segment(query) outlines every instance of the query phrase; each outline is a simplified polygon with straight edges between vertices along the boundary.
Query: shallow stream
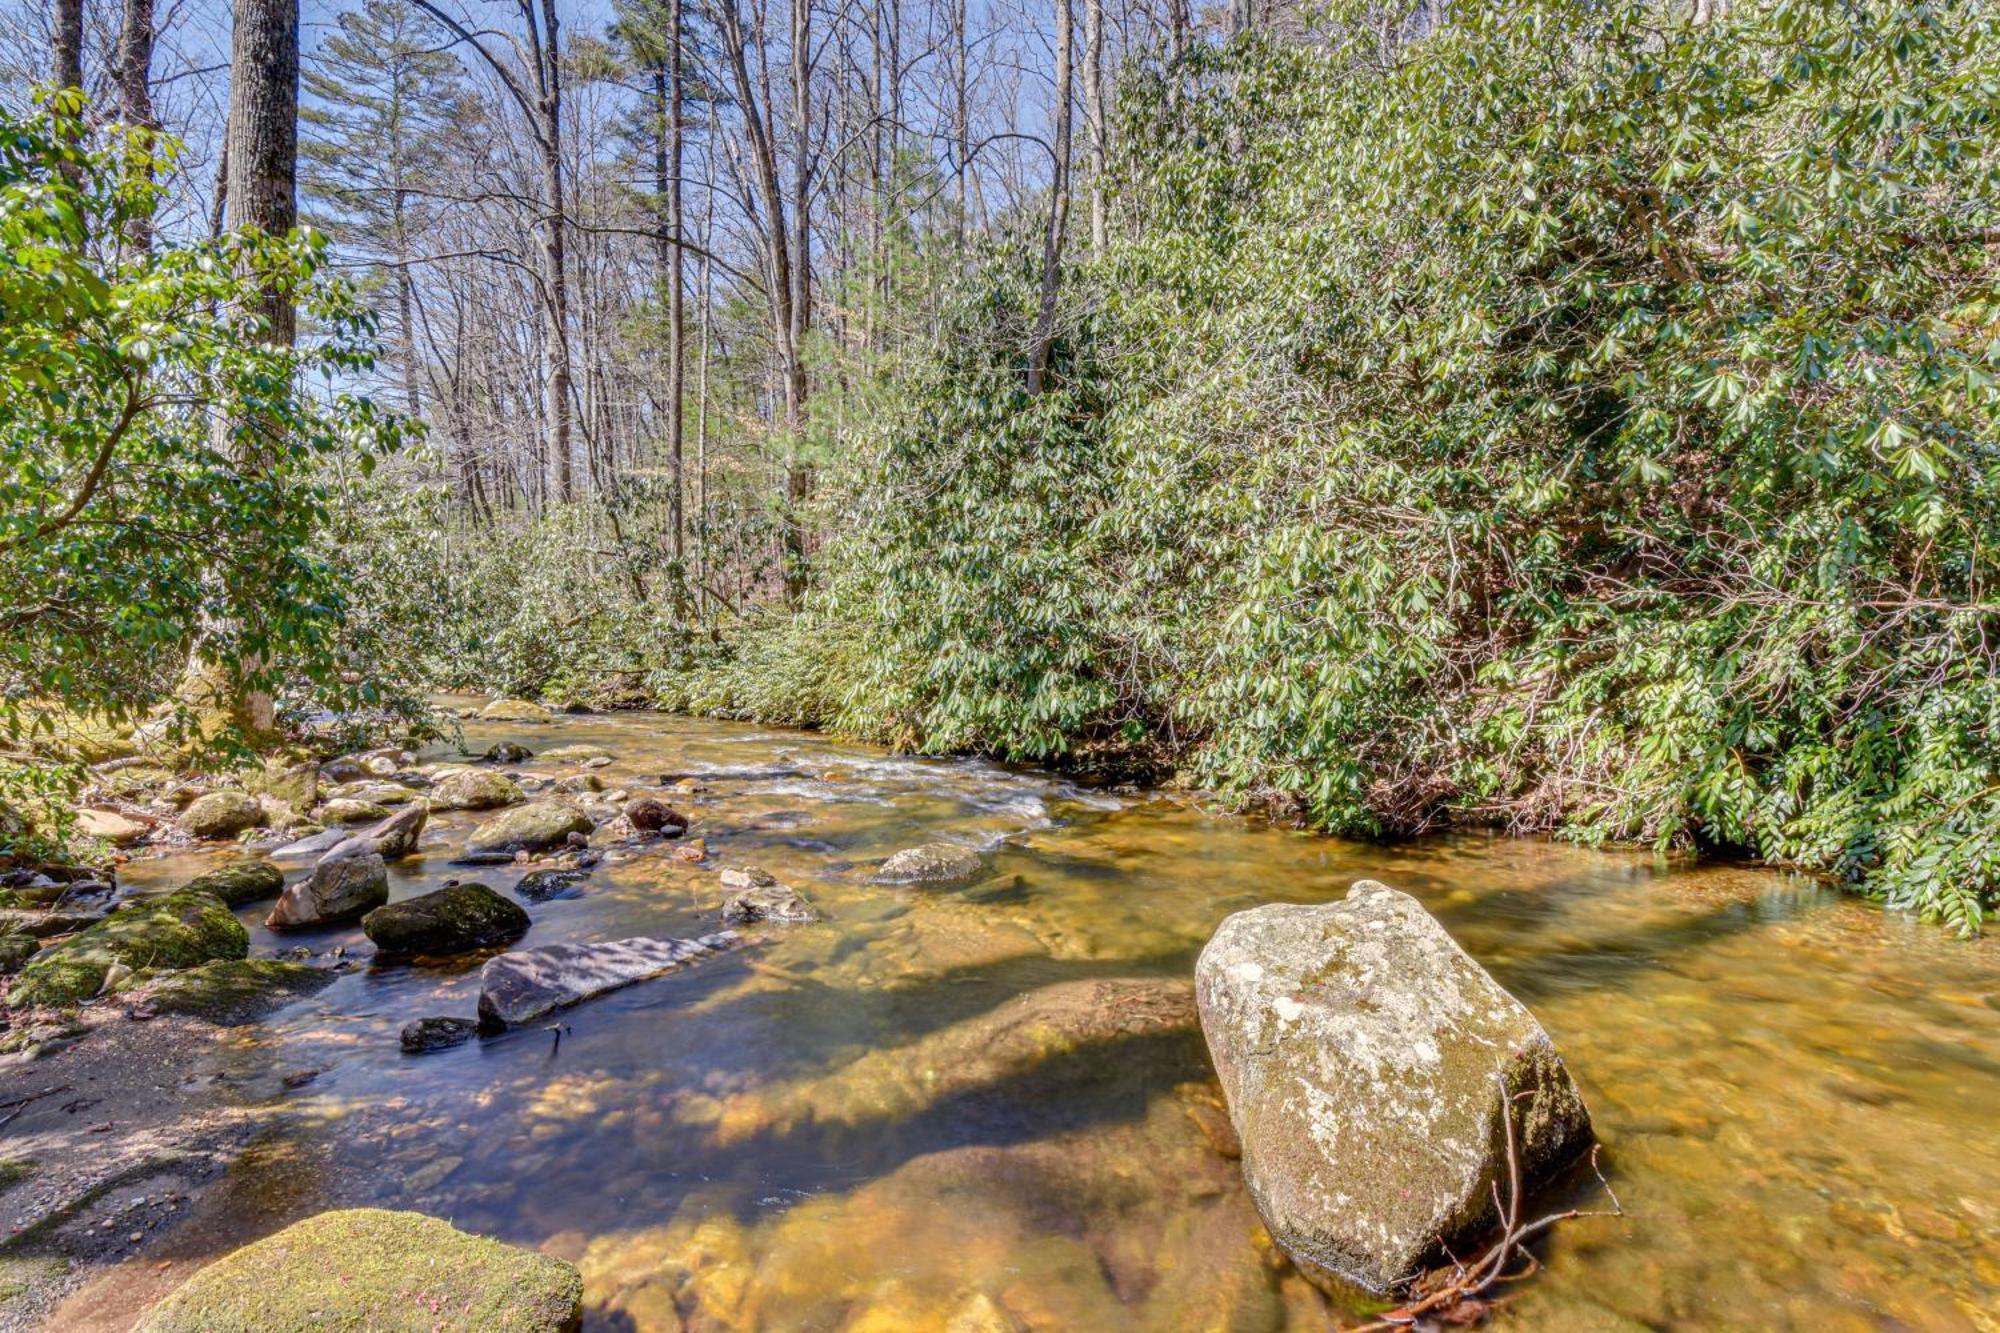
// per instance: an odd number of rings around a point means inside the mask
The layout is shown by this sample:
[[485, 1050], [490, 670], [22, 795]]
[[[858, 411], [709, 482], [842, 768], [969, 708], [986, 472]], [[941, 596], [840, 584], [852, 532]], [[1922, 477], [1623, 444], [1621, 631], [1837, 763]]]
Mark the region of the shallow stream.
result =
[[[1387, 849], [1319, 838], [1204, 812], [1174, 795], [1104, 791], [975, 762], [910, 760], [808, 734], [633, 713], [561, 719], [553, 728], [467, 724], [467, 745], [595, 743], [614, 752], [607, 788], [690, 774], [707, 787], [687, 808], [713, 851], [704, 867], [675, 862], [664, 844], [594, 871], [579, 897], [534, 905], [527, 945], [713, 930], [723, 865], [759, 864], [815, 901], [825, 924], [766, 930], [768, 944], [577, 1006], [556, 1033], [538, 1028], [420, 1058], [399, 1053], [397, 1029], [416, 1016], [473, 1013], [477, 967], [362, 966], [268, 1022], [236, 1030], [193, 1080], [270, 1069], [321, 1071], [287, 1099], [297, 1113], [225, 1181], [239, 1241], [322, 1205], [413, 1207], [578, 1262], [586, 1278], [587, 1329], [1298, 1329], [1327, 1327], [1326, 1307], [1270, 1253], [1242, 1190], [1198, 1038], [1111, 1042], [1025, 1066], [992, 1059], [995, 1017], [1014, 996], [1076, 979], [1190, 974], [1195, 954], [1224, 915], [1263, 901], [1323, 902], [1368, 876], [1413, 893], [1550, 1029], [1590, 1103], [1625, 1217], [1564, 1224], [1496, 1328], [2000, 1329], [2000, 941], [1962, 942], [1794, 877], [1470, 836]], [[958, 888], [882, 888], [866, 881], [881, 857], [931, 838], [971, 843], [986, 852], [987, 874]], [[435, 815], [418, 854], [391, 871], [397, 898], [465, 877], [508, 890], [520, 871], [448, 864], [477, 815]], [[275, 937], [260, 926], [267, 904], [244, 910], [256, 955], [300, 943], [368, 949], [358, 930]], [[217, 855], [191, 852], [132, 864], [131, 884], [178, 883]], [[521, 769], [560, 777], [578, 769], [527, 761]]]

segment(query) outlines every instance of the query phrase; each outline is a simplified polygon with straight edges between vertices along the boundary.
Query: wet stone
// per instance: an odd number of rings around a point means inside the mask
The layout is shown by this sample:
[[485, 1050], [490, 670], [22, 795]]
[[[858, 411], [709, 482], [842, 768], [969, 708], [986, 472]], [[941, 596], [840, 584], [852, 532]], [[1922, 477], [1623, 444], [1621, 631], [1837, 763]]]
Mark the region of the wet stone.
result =
[[773, 884], [741, 888], [726, 897], [720, 916], [724, 924], [743, 925], [756, 923], [789, 924], [803, 924], [819, 921], [819, 913], [804, 897], [788, 886]]
[[422, 1054], [452, 1048], [471, 1040], [479, 1030], [478, 1022], [458, 1017], [431, 1017], [412, 1021], [403, 1027], [400, 1034], [400, 1048], [408, 1054]]

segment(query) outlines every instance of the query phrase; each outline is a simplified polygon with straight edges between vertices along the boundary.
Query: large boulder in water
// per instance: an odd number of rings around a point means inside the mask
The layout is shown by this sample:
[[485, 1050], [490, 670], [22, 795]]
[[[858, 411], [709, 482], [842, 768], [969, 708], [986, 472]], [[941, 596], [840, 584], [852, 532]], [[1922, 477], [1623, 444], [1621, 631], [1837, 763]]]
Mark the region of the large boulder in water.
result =
[[75, 1003], [98, 994], [114, 964], [135, 970], [187, 968], [218, 959], [241, 959], [248, 955], [248, 933], [220, 898], [208, 893], [184, 889], [161, 896], [132, 899], [94, 925], [32, 957], [16, 978], [6, 1002], [13, 1007]]
[[465, 848], [470, 853], [532, 851], [564, 844], [571, 833], [588, 834], [595, 826], [588, 817], [570, 806], [554, 801], [539, 801], [516, 807], [480, 825], [466, 841]]
[[483, 810], [500, 808], [521, 803], [525, 798], [519, 786], [503, 775], [487, 770], [464, 768], [452, 772], [440, 778], [432, 788], [428, 800], [434, 810]]
[[546, 708], [530, 701], [504, 698], [488, 703], [477, 715], [481, 720], [536, 724], [547, 724], [553, 722], [553, 714]]
[[420, 801], [411, 804], [368, 829], [362, 835], [385, 861], [397, 860], [414, 852], [427, 822], [429, 813], [426, 804]]
[[218, 1333], [222, 1330], [254, 1330], [365, 1329], [383, 1333], [488, 1333], [567, 1333], [581, 1322], [582, 1282], [577, 1270], [566, 1262], [460, 1231], [441, 1220], [412, 1212], [357, 1209], [320, 1213], [208, 1265], [151, 1310], [138, 1326], [140, 1333]]
[[262, 807], [256, 799], [245, 792], [230, 790], [215, 792], [201, 796], [192, 802], [182, 814], [181, 822], [195, 837], [207, 839], [231, 838], [244, 830], [261, 824], [265, 817]]
[[266, 920], [266, 927], [276, 930], [338, 924], [354, 921], [388, 900], [386, 862], [367, 837], [354, 837], [342, 842], [324, 855], [307, 877], [286, 888]]
[[1273, 1238], [1298, 1261], [1378, 1292], [1395, 1289], [1450, 1252], [1465, 1255], [1495, 1222], [1495, 1189], [1508, 1190], [1507, 1131], [1501, 1118], [1503, 1089], [1513, 1114], [1523, 1188], [1530, 1191], [1573, 1161], [1593, 1140], [1589, 1115], [1553, 1044], [1533, 1015], [1489, 976], [1417, 901], [1380, 883], [1360, 881], [1344, 901], [1316, 906], [1270, 905], [1232, 915], [1220, 925], [1196, 962], [1197, 997], [1202, 1028], [1242, 1146], [1245, 1181]]
[[595, 995], [659, 975], [735, 946], [740, 940], [734, 932], [724, 931], [691, 939], [632, 938], [591, 944], [566, 944], [506, 953], [488, 961], [482, 970], [478, 1008], [482, 1026], [493, 1030], [525, 1023]]
[[362, 921], [362, 929], [383, 953], [393, 955], [446, 955], [513, 942], [527, 932], [531, 920], [522, 908], [480, 883], [456, 884], [372, 910]]
[[233, 908], [279, 894], [284, 886], [284, 872], [270, 860], [259, 858], [250, 858], [236, 861], [200, 875], [184, 886], [188, 890], [211, 893]]

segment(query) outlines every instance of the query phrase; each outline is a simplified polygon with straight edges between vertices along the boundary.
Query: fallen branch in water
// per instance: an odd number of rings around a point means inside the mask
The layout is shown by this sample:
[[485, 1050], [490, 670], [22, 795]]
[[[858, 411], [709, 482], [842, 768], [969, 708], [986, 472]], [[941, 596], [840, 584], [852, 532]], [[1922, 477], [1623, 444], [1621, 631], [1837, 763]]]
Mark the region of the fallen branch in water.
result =
[[[1510, 1097], [1501, 1078], [1501, 1107], [1506, 1138], [1509, 1195], [1503, 1205], [1497, 1180], [1492, 1187], [1496, 1211], [1502, 1220], [1502, 1232], [1484, 1255], [1468, 1264], [1454, 1259], [1451, 1267], [1429, 1274], [1419, 1285], [1432, 1286], [1425, 1294], [1359, 1327], [1356, 1333], [1443, 1326], [1467, 1326], [1481, 1322], [1506, 1299], [1491, 1294], [1496, 1286], [1531, 1276], [1541, 1265], [1526, 1247], [1527, 1241], [1561, 1222], [1586, 1217], [1624, 1217], [1622, 1205], [1598, 1166], [1598, 1145], [1591, 1146], [1590, 1167], [1613, 1204], [1610, 1210], [1569, 1209], [1524, 1223], [1520, 1220], [1523, 1192]], [[1509, 1271], [1518, 1258], [1523, 1266]]]

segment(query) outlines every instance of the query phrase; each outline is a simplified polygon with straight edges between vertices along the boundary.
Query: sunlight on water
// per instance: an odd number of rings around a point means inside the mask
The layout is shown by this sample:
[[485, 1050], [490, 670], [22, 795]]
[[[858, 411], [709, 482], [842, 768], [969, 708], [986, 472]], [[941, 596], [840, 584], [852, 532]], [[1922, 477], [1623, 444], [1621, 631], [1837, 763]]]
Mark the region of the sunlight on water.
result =
[[[416, 1208], [578, 1261], [587, 1279], [587, 1327], [610, 1329], [1269, 1329], [1326, 1327], [1326, 1306], [1272, 1251], [1247, 1202], [1198, 1036], [1160, 1018], [1217, 921], [1257, 902], [1330, 900], [1367, 875], [1414, 893], [1549, 1027], [1590, 1102], [1626, 1217], [1566, 1224], [1498, 1324], [1516, 1328], [1994, 1329], [2000, 1297], [2000, 946], [1959, 942], [1792, 877], [1480, 837], [1375, 849], [1208, 815], [1178, 797], [1105, 792], [983, 764], [894, 758], [813, 736], [635, 714], [571, 719], [553, 729], [472, 727], [468, 744], [593, 742], [614, 752], [606, 787], [697, 778], [689, 805], [715, 854], [707, 868], [679, 865], [659, 850], [599, 867], [578, 898], [535, 905], [529, 945], [711, 929], [721, 898], [716, 865], [759, 864], [811, 897], [828, 921], [770, 935], [763, 947], [570, 1010], [560, 1044], [541, 1029], [414, 1060], [396, 1048], [403, 1021], [473, 1010], [477, 968], [369, 967], [234, 1042], [220, 1059], [322, 1069], [280, 1140], [241, 1164], [225, 1195], [240, 1239], [321, 1205], [367, 1203]], [[866, 880], [886, 854], [934, 838], [986, 849], [989, 873], [959, 889], [883, 888]], [[446, 864], [476, 815], [438, 815], [421, 856], [397, 867], [397, 897], [466, 877], [509, 888], [519, 871]], [[133, 883], [177, 881], [200, 856], [137, 863]], [[315, 948], [362, 941], [352, 930], [308, 938]], [[245, 909], [258, 948], [279, 942]]]

